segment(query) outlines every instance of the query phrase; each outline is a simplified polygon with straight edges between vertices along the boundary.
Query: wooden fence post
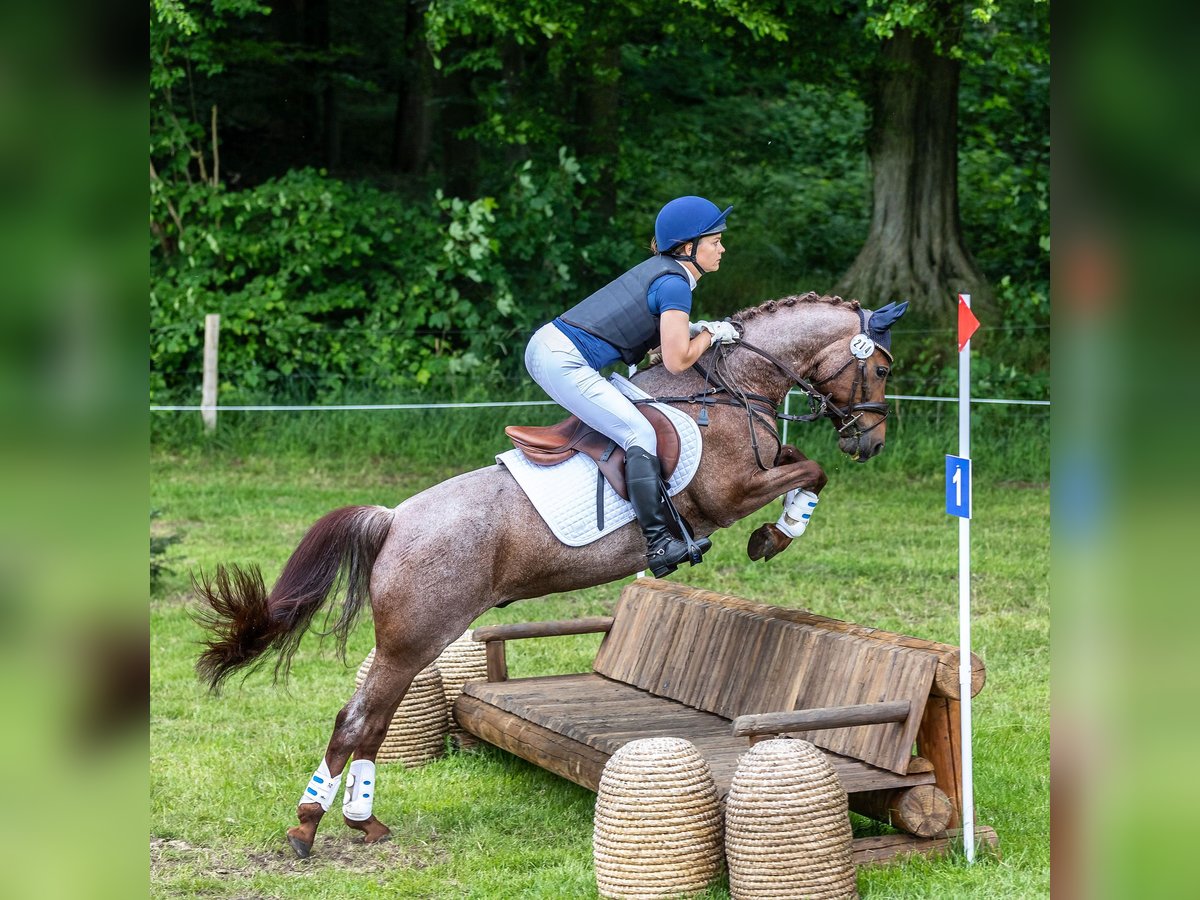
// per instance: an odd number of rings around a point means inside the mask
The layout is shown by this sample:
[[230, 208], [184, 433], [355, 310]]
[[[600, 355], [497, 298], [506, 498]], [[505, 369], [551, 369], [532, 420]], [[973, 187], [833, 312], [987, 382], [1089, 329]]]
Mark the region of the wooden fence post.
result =
[[202, 406], [201, 414], [206, 431], [211, 432], [215, 430], [217, 422], [218, 366], [218, 349], [220, 325], [220, 314], [207, 314], [205, 318], [205, 337], [203, 361]]

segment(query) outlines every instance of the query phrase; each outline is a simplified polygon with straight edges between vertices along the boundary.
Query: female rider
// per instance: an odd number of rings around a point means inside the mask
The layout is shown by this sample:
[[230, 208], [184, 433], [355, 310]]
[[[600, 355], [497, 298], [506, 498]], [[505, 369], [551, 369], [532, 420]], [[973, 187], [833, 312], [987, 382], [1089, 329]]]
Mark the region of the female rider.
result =
[[732, 206], [722, 212], [712, 202], [694, 195], [673, 199], [660, 210], [655, 223], [654, 254], [537, 331], [526, 349], [525, 362], [529, 373], [553, 400], [625, 449], [627, 491], [647, 544], [648, 565], [656, 578], [669, 573], [685, 560], [697, 565], [711, 544], [707, 539], [691, 543], [670, 529], [675, 516], [661, 478], [655, 431], [637, 407], [598, 372], [619, 359], [632, 366], [651, 348], [660, 346], [664, 365], [672, 374], [687, 371], [713, 343], [738, 341], [739, 334], [730, 322], [689, 322], [692, 290], [701, 276], [718, 269], [725, 250], [721, 241]]

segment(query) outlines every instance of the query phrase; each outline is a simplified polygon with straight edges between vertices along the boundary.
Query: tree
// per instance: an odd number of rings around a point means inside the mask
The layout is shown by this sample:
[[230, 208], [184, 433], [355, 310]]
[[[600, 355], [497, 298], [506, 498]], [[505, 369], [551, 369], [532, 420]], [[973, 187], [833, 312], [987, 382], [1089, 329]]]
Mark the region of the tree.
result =
[[[853, 264], [839, 280], [837, 291], [869, 302], [908, 299], [923, 317], [944, 319], [953, 307], [956, 293], [969, 293], [986, 305], [992, 297], [991, 289], [963, 240], [958, 198], [959, 110], [960, 75], [964, 62], [964, 27], [968, 17], [977, 25], [986, 26], [997, 13], [997, 0], [935, 0], [928, 2], [906, 0], [888, 4], [867, 19], [867, 33], [882, 39], [877, 55], [861, 76], [862, 92], [872, 111], [866, 142], [873, 176], [871, 219], [866, 240]], [[994, 36], [997, 43], [1013, 39], [1008, 32]]]
[[836, 286], [839, 292], [876, 305], [894, 299], [911, 299], [915, 310], [931, 317], [947, 312], [957, 292], [985, 295], [986, 281], [963, 243], [958, 200], [958, 134], [957, 121], [960, 60], [946, 52], [961, 42], [964, 11], [961, 1], [941, 0], [931, 5], [928, 26], [897, 28], [884, 42], [866, 77], [863, 92], [873, 115], [866, 140], [873, 173], [872, 213], [868, 234], [858, 256]]

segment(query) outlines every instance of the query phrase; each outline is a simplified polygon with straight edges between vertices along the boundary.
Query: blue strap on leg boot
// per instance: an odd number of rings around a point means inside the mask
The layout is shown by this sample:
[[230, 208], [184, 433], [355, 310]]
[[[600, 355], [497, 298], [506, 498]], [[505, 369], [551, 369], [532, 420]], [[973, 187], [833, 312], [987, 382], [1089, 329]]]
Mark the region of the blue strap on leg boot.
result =
[[701, 562], [704, 553], [711, 548], [711, 542], [705, 538], [694, 541], [668, 497], [661, 479], [661, 468], [658, 458], [635, 446], [626, 451], [626, 483], [629, 497], [646, 541], [648, 566], [656, 578], [673, 572], [683, 561], [695, 565]]

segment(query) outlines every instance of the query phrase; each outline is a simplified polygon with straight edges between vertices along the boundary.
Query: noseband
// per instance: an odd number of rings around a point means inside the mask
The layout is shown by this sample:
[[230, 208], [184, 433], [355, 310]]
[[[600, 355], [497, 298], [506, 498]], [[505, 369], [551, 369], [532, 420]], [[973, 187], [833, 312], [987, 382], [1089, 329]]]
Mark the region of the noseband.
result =
[[[637, 402], [679, 402], [698, 403], [704, 405], [697, 422], [702, 425], [708, 425], [707, 405], [732, 405], [744, 408], [747, 412], [750, 437], [756, 463], [762, 471], [768, 470], [761, 459], [754, 426], [756, 422], [766, 428], [782, 450], [783, 443], [774, 421], [810, 422], [825, 418], [832, 419], [839, 434], [858, 441], [885, 421], [889, 414], [888, 403], [868, 401], [866, 367], [868, 359], [859, 359], [853, 355], [832, 375], [811, 381], [797, 373], [782, 360], [769, 352], [742, 339], [734, 344], [719, 344], [716, 348], [716, 358], [711, 371], [697, 363], [693, 366], [705, 377], [706, 391], [685, 397], [661, 397]], [[742, 347], [761, 356], [770, 362], [808, 397], [810, 412], [805, 415], [794, 415], [781, 412], [770, 398], [741, 390], [730, 378], [725, 364], [727, 356], [738, 347]], [[855, 362], [859, 365], [849, 396], [849, 405], [844, 408], [835, 403], [831, 394], [822, 392], [818, 387], [838, 378]], [[857, 425], [863, 415], [868, 412], [880, 413], [880, 419], [864, 430]], [[862, 334], [867, 332], [864, 312], [859, 307], [858, 313]], [[861, 394], [861, 401], [853, 403], [856, 392]], [[769, 420], [765, 413], [766, 409], [774, 414]], [[889, 358], [891, 353], [880, 347]]]

